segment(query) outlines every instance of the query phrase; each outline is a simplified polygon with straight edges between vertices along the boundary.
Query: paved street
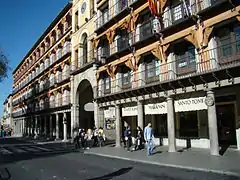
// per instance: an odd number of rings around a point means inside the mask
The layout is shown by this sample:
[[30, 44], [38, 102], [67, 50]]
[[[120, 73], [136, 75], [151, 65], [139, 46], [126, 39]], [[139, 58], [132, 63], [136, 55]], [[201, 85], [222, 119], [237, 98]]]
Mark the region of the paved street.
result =
[[[0, 156], [0, 180], [4, 179], [5, 180], [49, 180], [53, 179], [60, 180], [92, 180], [129, 179], [148, 180], [152, 179], [175, 180], [202, 179], [215, 179], [219, 180], [224, 179], [238, 179], [238, 178], [216, 174], [196, 171], [191, 171], [173, 168], [163, 167], [154, 165], [150, 165], [121, 160], [113, 159], [110, 158], [84, 154], [80, 151], [76, 152], [72, 150], [72, 146], [61, 144], [52, 144], [40, 145], [34, 144], [24, 145], [24, 142], [19, 141], [15, 141], [17, 144], [13, 144], [5, 146], [0, 139], [1, 147], [2, 145]], [[10, 144], [6, 139], [5, 144]], [[8, 141], [14, 142], [14, 140], [12, 139]]]

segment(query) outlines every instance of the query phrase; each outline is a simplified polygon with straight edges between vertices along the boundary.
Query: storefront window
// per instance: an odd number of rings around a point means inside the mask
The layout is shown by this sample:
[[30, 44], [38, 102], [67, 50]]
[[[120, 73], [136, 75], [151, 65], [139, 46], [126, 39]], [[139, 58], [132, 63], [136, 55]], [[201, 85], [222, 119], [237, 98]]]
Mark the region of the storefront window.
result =
[[187, 138], [198, 137], [198, 122], [197, 111], [190, 111], [188, 112], [180, 112], [180, 133], [179, 131], [180, 138]]
[[161, 115], [155, 115], [156, 119], [156, 123], [155, 136], [167, 137], [167, 114], [163, 114]]

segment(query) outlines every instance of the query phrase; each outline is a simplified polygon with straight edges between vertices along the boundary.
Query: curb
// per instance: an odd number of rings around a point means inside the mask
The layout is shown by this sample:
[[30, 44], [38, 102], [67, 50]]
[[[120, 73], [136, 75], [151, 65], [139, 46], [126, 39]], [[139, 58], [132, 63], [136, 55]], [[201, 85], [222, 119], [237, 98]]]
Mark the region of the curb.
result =
[[210, 169], [200, 168], [188, 166], [179, 165], [171, 164], [162, 163], [158, 162], [148, 161], [144, 160], [134, 159], [123, 157], [111, 155], [104, 154], [91, 152], [84, 152], [84, 154], [94, 155], [99, 156], [105, 157], [118, 159], [123, 160], [137, 162], [147, 164], [162, 166], [167, 167], [177, 168], [181, 169], [197, 171], [208, 172], [224, 175], [234, 176], [236, 177], [240, 177], [240, 173], [238, 173], [227, 171], [218, 170]]

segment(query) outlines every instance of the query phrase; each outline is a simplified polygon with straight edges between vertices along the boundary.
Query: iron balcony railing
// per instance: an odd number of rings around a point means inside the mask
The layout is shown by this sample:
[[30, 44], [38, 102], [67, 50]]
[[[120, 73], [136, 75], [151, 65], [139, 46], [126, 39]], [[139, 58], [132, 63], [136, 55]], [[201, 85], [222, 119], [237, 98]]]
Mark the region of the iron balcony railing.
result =
[[191, 5], [191, 10], [193, 14], [197, 14], [197, 13], [201, 12], [201, 11], [213, 6], [219, 5], [225, 2], [229, 2], [229, 0], [199, 0], [197, 1], [192, 4]]
[[120, 0], [118, 1], [117, 1], [114, 5], [107, 9], [103, 10], [101, 15], [98, 16], [95, 22], [96, 28], [97, 29], [99, 28], [109, 21], [114, 17], [121, 13], [122, 11], [128, 7], [134, 2], [137, 0]]
[[58, 75], [56, 78], [56, 83], [60, 83], [69, 78], [70, 76], [70, 70], [66, 70], [68, 71], [64, 71], [59, 74]]
[[146, 67], [144, 71], [136, 72], [131, 72], [127, 75], [123, 75], [119, 78], [111, 80], [108, 85], [110, 88], [106, 91], [104, 80], [100, 80], [97, 88], [98, 92], [98, 97], [105, 96], [103, 95], [119, 92], [123, 90], [136, 88], [143, 87], [148, 84], [156, 83], [157, 82], [162, 83], [174, 80], [191, 77], [199, 74], [203, 74], [232, 67], [240, 66], [240, 41], [220, 46], [200, 53], [194, 54], [188, 53], [184, 55], [175, 55], [175, 60], [161, 65], [155, 66], [150, 69]]
[[160, 30], [160, 25], [158, 21], [156, 19], [152, 18], [142, 23], [139, 27], [139, 33], [136, 33], [136, 37], [135, 42], [142, 41], [150, 37], [156, 33], [158, 33]]
[[154, 18], [152, 18], [146, 21], [145, 21], [137, 27], [136, 34], [135, 32], [134, 37], [132, 32], [128, 33], [124, 31], [123, 31], [115, 36], [115, 39], [111, 45], [108, 44], [100, 45], [100, 48], [98, 48], [97, 59], [99, 61], [103, 63], [101, 64], [105, 64], [105, 59], [114, 54], [119, 53], [126, 50], [132, 48], [130, 47], [136, 43], [143, 41], [151, 37], [155, 34], [160, 32], [160, 25], [158, 20]]
[[186, 19], [193, 14], [192, 13], [191, 7], [188, 2], [189, 1], [184, 1], [187, 3], [181, 2], [169, 7], [166, 7], [164, 12], [163, 15], [163, 20], [164, 28], [166, 28], [182, 20]]
[[80, 54], [80, 55], [74, 63], [75, 64], [74, 69], [73, 71], [77, 71], [84, 67], [85, 67], [85, 65], [94, 60], [96, 56], [95, 54], [96, 54], [93, 48], [92, 50], [91, 50], [87, 52], [82, 49], [81, 48], [79, 52]]

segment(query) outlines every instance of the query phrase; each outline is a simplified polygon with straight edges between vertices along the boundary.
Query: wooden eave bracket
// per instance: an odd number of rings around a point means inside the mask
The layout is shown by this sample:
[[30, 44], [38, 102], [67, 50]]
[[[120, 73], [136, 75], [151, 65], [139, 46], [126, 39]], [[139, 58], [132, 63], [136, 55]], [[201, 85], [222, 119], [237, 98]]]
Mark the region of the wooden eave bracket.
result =
[[158, 60], [165, 62], [163, 63], [167, 62], [167, 55], [166, 53], [168, 49], [170, 46], [170, 44], [164, 45], [159, 44], [151, 51], [152, 53], [152, 54], [158, 58]]
[[117, 68], [116, 64], [115, 66], [113, 65], [106, 65], [106, 70], [109, 76], [114, 79], [116, 78], [116, 74], [115, 73]]

